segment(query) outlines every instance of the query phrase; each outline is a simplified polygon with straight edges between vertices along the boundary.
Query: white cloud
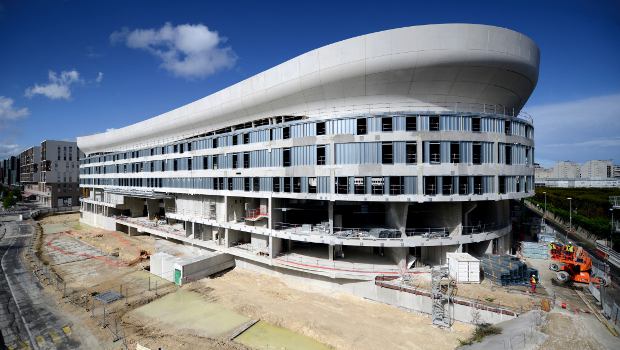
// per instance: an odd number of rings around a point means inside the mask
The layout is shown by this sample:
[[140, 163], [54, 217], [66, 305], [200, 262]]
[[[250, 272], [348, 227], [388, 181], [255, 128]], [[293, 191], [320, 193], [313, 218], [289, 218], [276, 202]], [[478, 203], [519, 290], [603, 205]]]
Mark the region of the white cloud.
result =
[[14, 143], [2, 141], [0, 141], [0, 160], [8, 158], [8, 157], [17, 155], [22, 149], [22, 146], [19, 145]]
[[620, 162], [620, 93], [594, 97], [579, 100], [535, 106], [526, 111], [534, 117], [536, 149], [536, 158], [548, 160], [571, 160], [582, 162], [592, 159], [613, 159]]
[[48, 74], [49, 83], [41, 85], [37, 84], [26, 89], [25, 96], [31, 98], [37, 95], [42, 95], [54, 100], [57, 99], [62, 99], [69, 100], [71, 97], [71, 85], [75, 83], [82, 82], [78, 70], [62, 71], [59, 76], [56, 72], [50, 70]]
[[98, 72], [98, 74], [95, 80], [96, 83], [101, 83], [103, 79], [104, 75], [102, 72]]
[[173, 26], [168, 22], [158, 29], [140, 29], [130, 30], [126, 28], [112, 33], [110, 39], [112, 43], [122, 43], [130, 48], [146, 50], [162, 60], [161, 67], [180, 77], [189, 78], [204, 78], [219, 70], [234, 67], [237, 57], [231, 48], [221, 46], [226, 40], [215, 31], [211, 31], [207, 26], [200, 24], [193, 25], [188, 24]]
[[18, 108], [13, 106], [14, 101], [10, 98], [4, 96], [0, 96], [0, 122], [19, 119], [28, 116], [29, 112], [28, 108], [22, 107], [24, 108]]

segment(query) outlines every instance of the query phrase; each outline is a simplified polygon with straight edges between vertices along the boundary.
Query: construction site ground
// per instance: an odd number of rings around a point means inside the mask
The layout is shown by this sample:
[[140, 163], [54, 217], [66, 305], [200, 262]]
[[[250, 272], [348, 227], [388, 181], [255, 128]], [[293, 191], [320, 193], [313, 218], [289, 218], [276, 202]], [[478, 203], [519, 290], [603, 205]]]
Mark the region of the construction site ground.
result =
[[[455, 296], [458, 297], [477, 301], [486, 305], [504, 307], [515, 311], [520, 314], [540, 307], [541, 300], [549, 296], [543, 287], [533, 296], [529, 291], [529, 286], [500, 286], [493, 283], [490, 280], [484, 279], [479, 283], [458, 283]], [[430, 273], [426, 274], [414, 274], [405, 284], [415, 288], [430, 291], [431, 289], [431, 280]]]
[[[121, 348], [123, 341], [131, 348], [137, 343], [153, 348], [179, 349], [183, 348], [246, 349], [242, 342], [259, 349], [267, 336], [284, 338], [301, 336], [310, 338], [317, 342], [307, 349], [320, 349], [322, 345], [339, 349], [374, 349], [388, 346], [395, 349], [452, 349], [459, 345], [459, 340], [468, 337], [474, 327], [457, 322], [450, 331], [432, 327], [430, 317], [348, 295], [327, 295], [320, 293], [303, 291], [303, 285], [293, 289], [277, 278], [236, 268], [217, 277], [193, 282], [180, 288], [143, 270], [149, 262], [137, 260], [143, 250], [151, 253], [161, 240], [148, 236], [130, 237], [125, 233], [107, 231], [78, 224], [78, 214], [50, 216], [40, 221], [44, 231], [41, 247], [43, 253], [42, 257], [66, 283], [70, 302], [60, 303], [63, 309], [78, 316], [83, 325], [91, 330], [107, 348]], [[217, 309], [227, 310], [245, 320], [261, 320], [246, 334], [242, 334], [237, 341], [189, 327], [187, 322], [164, 323], [160, 321], [173, 318], [160, 312], [174, 309], [182, 319], [184, 314], [173, 301], [187, 299], [190, 292], [197, 298]], [[115, 291], [127, 296], [106, 306], [106, 327], [102, 329], [103, 315], [103, 304], [96, 302], [93, 317], [92, 294]], [[58, 299], [62, 299], [63, 290], [57, 288], [48, 288]], [[112, 342], [121, 332], [124, 340]], [[191, 315], [190, 311], [186, 317], [193, 326]]]
[[[433, 327], [429, 317], [345, 294], [326, 294], [322, 292], [304, 290], [304, 286], [286, 284], [278, 278], [236, 268], [213, 278], [207, 278], [179, 287], [144, 270], [149, 261], [139, 258], [145, 252], [151, 253], [161, 249], [174, 250], [177, 244], [147, 236], [130, 237], [125, 233], [107, 231], [78, 224], [78, 214], [49, 216], [39, 222], [44, 232], [39, 247], [42, 252], [41, 259], [49, 264], [50, 274], [58, 273], [63, 283], [44, 281], [45, 292], [57, 299], [60, 311], [69, 314], [74, 323], [88, 330], [89, 335], [98, 338], [103, 349], [134, 348], [136, 343], [152, 348], [181, 349], [197, 348], [220, 349], [268, 348], [263, 345], [281, 339], [278, 348], [287, 348], [291, 341], [296, 342], [296, 348], [320, 349], [326, 346], [338, 349], [375, 349], [380, 348], [409, 349], [453, 349], [472, 334], [473, 326], [457, 323], [449, 331]], [[459, 284], [457, 296], [508, 307], [520, 313], [539, 308], [543, 299], [555, 301], [552, 311], [534, 319], [545, 319], [536, 330], [531, 327], [531, 322], [507, 323], [503, 338], [490, 344], [507, 344], [508, 348], [563, 349], [570, 343], [572, 348], [589, 349], [618, 349], [620, 343], [595, 316], [592, 310], [594, 301], [585, 290], [580, 296], [580, 289], [554, 285], [551, 280], [553, 275], [546, 260], [530, 260], [528, 264], [539, 270], [541, 279], [537, 295], [530, 295], [526, 287], [505, 288], [491, 285], [487, 280], [478, 285]], [[106, 291], [117, 291], [125, 297], [106, 306], [98, 302], [93, 303], [93, 296]], [[261, 320], [234, 341], [229, 340], [229, 334], [243, 324]], [[414, 287], [430, 289], [429, 277], [421, 274], [410, 281]], [[518, 339], [532, 339], [517, 346]]]
[[501, 334], [489, 336], [481, 342], [462, 347], [463, 350], [504, 349], [535, 349], [564, 350], [568, 349], [595, 350], [603, 349], [610, 350], [620, 348], [620, 340], [596, 315], [597, 310], [596, 301], [589, 293], [584, 285], [559, 285], [553, 282], [554, 273], [548, 269], [550, 260], [536, 259], [531, 259], [526, 261], [528, 265], [538, 269], [540, 278], [538, 291], [543, 290], [552, 302], [550, 312], [531, 311], [516, 319], [496, 324], [502, 330]]

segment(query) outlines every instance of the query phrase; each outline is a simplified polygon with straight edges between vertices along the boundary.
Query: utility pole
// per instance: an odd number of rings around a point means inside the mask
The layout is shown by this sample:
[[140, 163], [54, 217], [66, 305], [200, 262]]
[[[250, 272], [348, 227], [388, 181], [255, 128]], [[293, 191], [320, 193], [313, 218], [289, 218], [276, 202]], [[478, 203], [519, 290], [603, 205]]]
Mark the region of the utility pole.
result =
[[566, 198], [569, 200], [569, 232], [572, 232], [572, 198], [570, 197]]
[[610, 236], [608, 241], [608, 245], [611, 249], [613, 246], [612, 241], [614, 230], [614, 209], [613, 207], [609, 209], [611, 213], [611, 223]]
[[543, 225], [545, 224], [545, 220], [547, 213], [547, 200], [546, 196], [547, 192], [545, 191], [543, 192], [544, 196], [544, 207], [543, 220]]

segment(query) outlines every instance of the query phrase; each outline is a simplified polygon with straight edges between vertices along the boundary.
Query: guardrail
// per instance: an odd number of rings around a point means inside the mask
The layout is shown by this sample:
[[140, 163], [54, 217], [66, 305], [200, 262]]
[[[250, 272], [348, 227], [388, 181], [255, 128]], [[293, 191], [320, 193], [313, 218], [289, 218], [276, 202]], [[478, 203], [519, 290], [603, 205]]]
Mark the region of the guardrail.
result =
[[618, 268], [620, 268], [620, 254], [609, 247], [606, 246], [597, 241], [596, 244], [596, 248], [600, 251], [604, 253], [608, 262], [612, 264]]
[[[341, 227], [334, 227], [333, 232], [333, 237], [350, 239], [395, 240], [401, 240], [407, 237], [420, 237], [432, 239], [437, 238], [445, 238], [458, 227], [438, 227], [416, 228], [409, 228], [405, 230], [405, 235], [403, 236], [400, 230], [391, 228], [363, 228]], [[326, 235], [330, 234], [329, 224], [326, 223], [315, 225], [306, 224], [306, 225], [277, 222], [273, 224], [275, 230], [286, 230], [298, 234], [313, 235], [311, 234]], [[471, 235], [494, 231], [508, 227], [493, 223], [468, 226], [461, 226], [461, 235]]]

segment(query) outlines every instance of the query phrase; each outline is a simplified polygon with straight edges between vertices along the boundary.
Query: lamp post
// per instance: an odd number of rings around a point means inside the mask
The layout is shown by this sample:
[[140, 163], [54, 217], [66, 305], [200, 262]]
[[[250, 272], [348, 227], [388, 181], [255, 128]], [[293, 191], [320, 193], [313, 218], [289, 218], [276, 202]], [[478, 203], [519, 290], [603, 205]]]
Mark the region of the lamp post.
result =
[[543, 220], [543, 224], [545, 224], [545, 219], [547, 212], [547, 204], [546, 193], [547, 195], [546, 191], [543, 192], [544, 196], [544, 207]]
[[566, 198], [569, 200], [569, 232], [572, 232], [572, 198], [570, 197]]
[[611, 240], [612, 242], [612, 239], [615, 227], [614, 226], [614, 209], [613, 207], [608, 210], [611, 212], [611, 225], [610, 236], [608, 242], [608, 246], [611, 248], [613, 246]]

